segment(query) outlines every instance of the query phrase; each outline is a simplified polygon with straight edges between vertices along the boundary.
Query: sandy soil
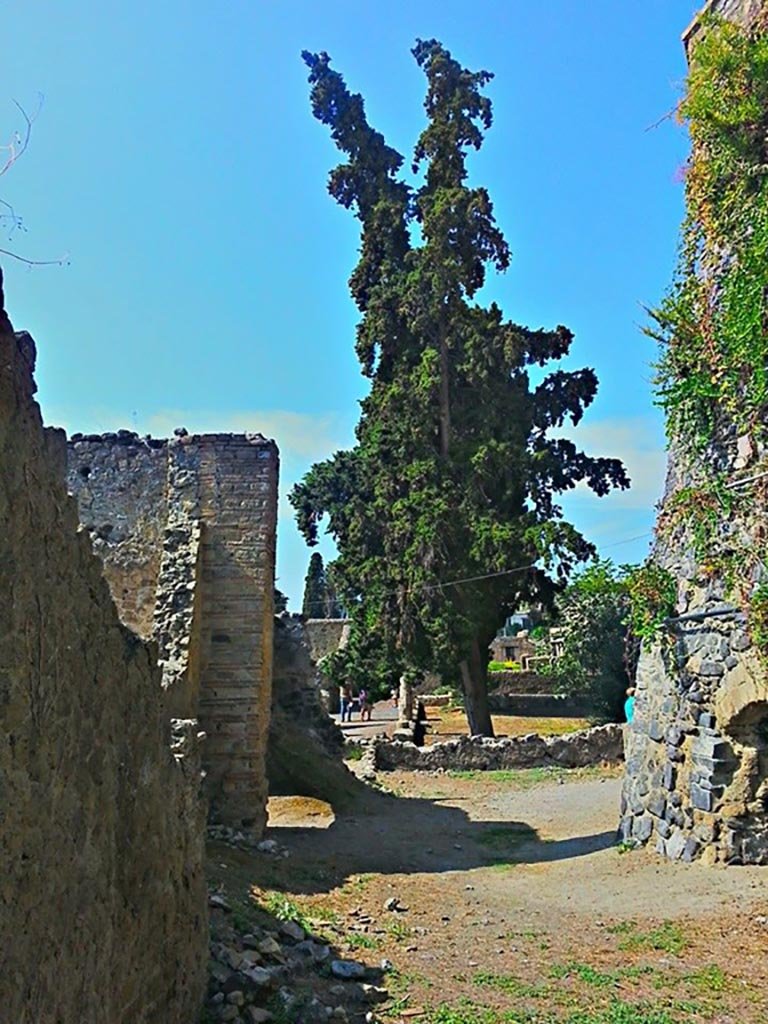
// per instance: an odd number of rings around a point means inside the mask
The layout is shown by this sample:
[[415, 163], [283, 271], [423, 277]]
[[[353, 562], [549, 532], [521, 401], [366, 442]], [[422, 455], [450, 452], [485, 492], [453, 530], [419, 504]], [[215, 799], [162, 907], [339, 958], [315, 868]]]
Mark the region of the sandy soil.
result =
[[[524, 772], [458, 777], [396, 773], [382, 777], [388, 792], [362, 788], [356, 811], [335, 817], [328, 805], [292, 797], [272, 802], [270, 835], [291, 851], [290, 859], [269, 865], [238, 858], [238, 878], [255, 884], [258, 894], [273, 888], [286, 892], [344, 954], [375, 962], [386, 956], [396, 966], [389, 983], [392, 998], [377, 1019], [395, 1021], [413, 1018], [441, 1024], [493, 1024], [497, 1021], [590, 1024], [751, 1024], [768, 1020], [768, 873], [758, 868], [720, 869], [665, 863], [648, 851], [620, 853], [614, 842], [620, 781], [612, 772]], [[383, 905], [394, 896], [402, 909], [387, 911]]]

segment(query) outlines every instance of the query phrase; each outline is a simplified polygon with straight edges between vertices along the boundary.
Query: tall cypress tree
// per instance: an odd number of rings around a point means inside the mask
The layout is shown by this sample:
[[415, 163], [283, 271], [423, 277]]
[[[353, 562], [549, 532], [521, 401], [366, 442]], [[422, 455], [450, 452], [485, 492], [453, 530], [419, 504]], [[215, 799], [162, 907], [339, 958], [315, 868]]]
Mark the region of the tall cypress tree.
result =
[[311, 556], [305, 580], [302, 607], [302, 614], [308, 618], [324, 618], [326, 613], [326, 574], [322, 555], [318, 552], [314, 552]]
[[348, 159], [330, 174], [329, 192], [361, 222], [361, 256], [349, 284], [361, 315], [355, 349], [372, 388], [363, 403], [355, 447], [313, 467], [291, 495], [300, 528], [311, 545], [325, 515], [340, 552], [333, 571], [355, 633], [385, 650], [394, 671], [425, 667], [461, 675], [471, 732], [493, 735], [487, 700], [487, 647], [506, 615], [524, 601], [549, 601], [575, 564], [591, 556], [593, 548], [563, 516], [554, 496], [584, 481], [598, 495], [629, 484], [622, 464], [614, 459], [590, 458], [567, 439], [548, 436], [568, 419], [577, 424], [597, 390], [594, 370], [554, 371], [533, 387], [527, 368], [566, 356], [573, 338], [569, 329], [531, 330], [506, 320], [495, 302], [485, 309], [472, 300], [485, 281], [486, 266], [505, 271], [511, 258], [485, 189], [467, 187], [467, 150], [480, 148], [491, 121], [491, 102], [482, 92], [492, 75], [463, 68], [439, 42], [419, 41], [412, 52], [427, 78], [427, 125], [416, 144], [413, 170], [423, 172], [423, 184], [414, 190], [399, 176], [404, 160], [367, 121], [362, 96], [350, 93], [325, 53], [302, 55], [309, 68], [313, 112]]

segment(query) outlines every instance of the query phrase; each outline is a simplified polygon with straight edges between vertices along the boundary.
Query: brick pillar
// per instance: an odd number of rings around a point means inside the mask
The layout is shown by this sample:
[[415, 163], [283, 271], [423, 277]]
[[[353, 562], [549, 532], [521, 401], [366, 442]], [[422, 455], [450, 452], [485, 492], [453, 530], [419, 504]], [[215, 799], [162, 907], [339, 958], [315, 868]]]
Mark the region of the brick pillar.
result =
[[200, 511], [202, 530], [202, 611], [199, 722], [206, 733], [205, 762], [212, 819], [227, 824], [262, 830], [266, 820], [267, 785], [265, 763], [271, 700], [276, 513], [279, 457], [275, 444], [257, 435], [211, 435], [195, 438], [200, 447]]

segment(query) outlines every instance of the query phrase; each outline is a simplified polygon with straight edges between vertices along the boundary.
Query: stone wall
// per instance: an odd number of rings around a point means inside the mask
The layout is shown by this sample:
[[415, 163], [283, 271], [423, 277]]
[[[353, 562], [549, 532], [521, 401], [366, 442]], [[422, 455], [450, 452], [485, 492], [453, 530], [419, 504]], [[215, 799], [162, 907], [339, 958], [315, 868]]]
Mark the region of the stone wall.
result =
[[65, 492], [66, 450], [63, 433], [44, 429], [33, 395], [34, 346], [29, 336], [0, 332], [0, 769], [0, 1018], [23, 1024], [194, 1024], [202, 1001], [207, 944], [206, 896], [202, 867], [204, 822], [196, 723], [176, 722], [173, 734], [164, 707], [154, 652], [120, 622], [87, 532], [78, 529], [77, 507]]
[[267, 792], [265, 762], [271, 695], [278, 456], [275, 444], [259, 435], [186, 434], [165, 441], [122, 431], [104, 435], [74, 435], [69, 446], [68, 486], [78, 500], [81, 520], [91, 533], [122, 619], [158, 644], [166, 706], [172, 714], [198, 717], [207, 737], [203, 752], [212, 819], [258, 830], [264, 827]]
[[408, 770], [423, 771], [446, 770], [502, 770], [538, 767], [553, 767], [574, 768], [603, 763], [619, 763], [623, 756], [623, 726], [611, 724], [561, 736], [546, 737], [535, 734], [508, 738], [464, 737], [423, 747], [397, 740], [375, 739], [370, 744], [373, 767], [378, 770]]
[[[348, 642], [350, 627], [350, 619], [307, 619], [306, 624], [306, 634], [312, 660], [317, 665], [327, 656], [344, 647]], [[318, 683], [323, 704], [327, 711], [337, 714], [339, 707], [339, 688], [320, 670]]]
[[[622, 795], [620, 833], [625, 840], [653, 843], [658, 852], [672, 859], [733, 863], [768, 863], [768, 678], [765, 665], [754, 649], [741, 603], [734, 604], [722, 573], [697, 563], [693, 536], [683, 525], [666, 531], [655, 547], [654, 562], [669, 572], [677, 583], [676, 613], [654, 643], [644, 643], [638, 666], [634, 723], [627, 729], [626, 772]], [[766, 469], [762, 453], [726, 431], [710, 446], [706, 459], [732, 488], [759, 478]], [[764, 493], [745, 516], [720, 521], [717, 536], [724, 549], [738, 549], [747, 537], [756, 545], [764, 543]], [[682, 487], [694, 485], [705, 464], [685, 465], [671, 449], [662, 513]], [[706, 8], [745, 24], [767, 7], [764, 0], [717, 0]], [[701, 27], [697, 20], [684, 36], [692, 60]]]
[[355, 779], [343, 763], [344, 739], [342, 732], [328, 714], [321, 701], [318, 669], [312, 657], [305, 621], [302, 616], [283, 613], [275, 623], [273, 701], [267, 764], [270, 793], [278, 795], [301, 795], [327, 800], [336, 810], [351, 803], [358, 787]]

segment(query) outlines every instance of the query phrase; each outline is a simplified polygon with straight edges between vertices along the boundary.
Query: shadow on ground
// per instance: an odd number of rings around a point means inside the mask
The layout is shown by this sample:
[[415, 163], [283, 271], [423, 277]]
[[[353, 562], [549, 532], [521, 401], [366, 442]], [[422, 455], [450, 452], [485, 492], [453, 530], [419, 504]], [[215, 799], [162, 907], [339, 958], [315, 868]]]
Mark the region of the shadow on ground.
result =
[[544, 863], [583, 857], [611, 847], [617, 840], [613, 830], [555, 840], [545, 839], [525, 821], [473, 821], [463, 809], [443, 803], [439, 798], [400, 796], [378, 790], [352, 777], [353, 800], [349, 789], [337, 814], [326, 803], [325, 814], [315, 806], [310, 816], [298, 814], [279, 815], [266, 834], [291, 852], [287, 860], [255, 858], [228, 847], [218, 846], [211, 855], [247, 870], [253, 883], [268, 889], [287, 889], [294, 893], [308, 895], [328, 892], [344, 884], [352, 876], [366, 874], [436, 873], [462, 871], [484, 866]]

